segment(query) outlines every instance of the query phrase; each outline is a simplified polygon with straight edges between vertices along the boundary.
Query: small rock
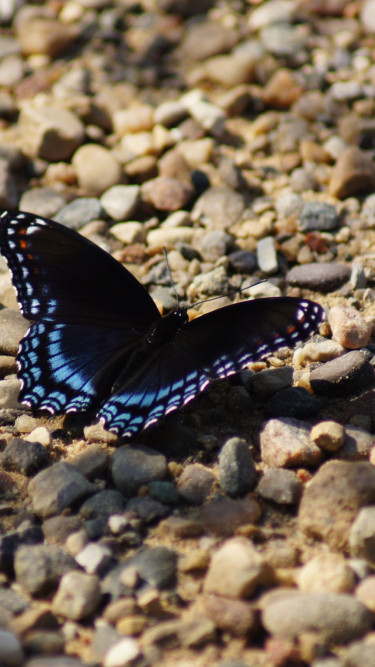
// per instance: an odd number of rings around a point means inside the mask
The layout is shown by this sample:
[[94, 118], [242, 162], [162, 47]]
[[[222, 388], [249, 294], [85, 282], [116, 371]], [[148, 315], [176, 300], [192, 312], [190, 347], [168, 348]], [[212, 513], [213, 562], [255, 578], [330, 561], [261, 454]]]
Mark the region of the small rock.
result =
[[191, 227], [179, 226], [181, 227], [161, 228], [149, 231], [147, 235], [147, 242], [149, 246], [168, 246], [169, 244], [184, 243], [191, 243], [195, 234], [195, 230]]
[[305, 593], [317, 592], [328, 593], [349, 593], [353, 591], [355, 587], [355, 575], [348, 563], [341, 554], [331, 553], [322, 553], [307, 562], [298, 573], [298, 581], [299, 589]]
[[[77, 36], [77, 32], [74, 24], [66, 24], [53, 18], [30, 16], [27, 21], [25, 16], [21, 18], [18, 14], [16, 24], [17, 32], [17, 36], [24, 56], [31, 56], [35, 54], [45, 54], [53, 58], [65, 53]], [[49, 103], [46, 107], [48, 109]]]
[[371, 34], [375, 33], [375, 25], [374, 10], [375, 6], [374, 0], [365, 0], [360, 9], [360, 21], [363, 28], [366, 32]]
[[244, 495], [254, 488], [256, 480], [256, 470], [249, 446], [246, 441], [239, 438], [231, 438], [224, 443], [220, 452], [219, 461], [219, 475], [220, 485], [224, 493], [232, 497], [236, 497]]
[[18, 379], [9, 378], [4, 380], [0, 381], [0, 409], [19, 409], [22, 407], [19, 402], [18, 398], [20, 390], [20, 383]]
[[359, 312], [355, 308], [348, 306], [334, 306], [329, 310], [328, 321], [331, 327], [333, 338], [341, 345], [345, 348], [356, 349], [366, 346], [371, 338], [373, 328], [373, 324], [364, 320]]
[[215, 262], [223, 256], [226, 255], [229, 248], [232, 244], [233, 240], [231, 236], [225, 232], [220, 230], [214, 230], [205, 234], [201, 239], [199, 248], [204, 260], [211, 262]]
[[254, 499], [247, 498], [242, 500], [222, 500], [210, 503], [205, 505], [198, 516], [199, 521], [205, 526], [206, 530], [216, 535], [227, 536], [232, 535], [240, 526], [257, 523], [261, 515], [261, 509], [258, 503]]
[[25, 441], [42, 445], [45, 449], [52, 445], [52, 436], [49, 430], [44, 426], [37, 426], [25, 437]]
[[267, 369], [255, 373], [252, 379], [252, 388], [255, 393], [263, 397], [271, 395], [287, 387], [290, 387], [293, 381], [293, 368], [290, 366], [284, 366], [279, 368]]
[[84, 569], [87, 574], [99, 574], [107, 568], [112, 558], [112, 553], [109, 548], [101, 544], [91, 542], [84, 547], [75, 557], [76, 562]]
[[166, 476], [167, 468], [166, 459], [164, 455], [155, 450], [142, 445], [134, 445], [119, 447], [114, 453], [112, 459], [112, 477], [115, 485], [125, 497], [130, 497], [135, 494], [141, 486], [145, 485], [154, 480], [161, 479]]
[[350, 543], [350, 551], [352, 556], [364, 558], [371, 564], [375, 563], [375, 507], [363, 507], [359, 512], [352, 525], [350, 531], [350, 535], [349, 539]]
[[371, 192], [375, 186], [375, 165], [370, 156], [366, 153], [356, 146], [350, 146], [343, 151], [332, 171], [329, 187], [330, 194], [340, 199], [344, 199], [348, 197], [357, 195], [364, 192]]
[[20, 438], [11, 438], [2, 455], [2, 464], [4, 469], [19, 472], [27, 476], [31, 476], [47, 465], [49, 458], [47, 450], [38, 442], [29, 442]]
[[126, 667], [134, 662], [141, 655], [141, 651], [136, 640], [130, 637], [125, 637], [114, 643], [104, 655], [103, 664], [104, 667]]
[[214, 474], [210, 470], [199, 464], [192, 464], [186, 466], [178, 481], [178, 485], [177, 487], [180, 495], [185, 501], [195, 505], [199, 505], [203, 504], [211, 492], [216, 481]]
[[371, 575], [366, 577], [361, 581], [360, 581], [355, 591], [355, 597], [359, 600], [373, 613], [375, 612], [375, 575]]
[[245, 599], [251, 597], [259, 586], [270, 586], [273, 582], [273, 570], [259, 553], [246, 538], [236, 537], [229, 540], [214, 553], [209, 569], [204, 582], [204, 593], [212, 594], [231, 599]]
[[370, 454], [373, 450], [375, 443], [375, 436], [360, 427], [350, 426], [345, 427], [345, 438], [344, 443], [337, 453], [336, 457], [339, 459], [351, 461], [359, 461], [368, 459]]
[[18, 667], [24, 664], [24, 656], [20, 640], [14, 633], [4, 629], [0, 629], [0, 662], [6, 667]]
[[364, 640], [366, 641], [354, 642], [349, 646], [344, 658], [344, 667], [362, 667], [365, 665], [371, 666], [369, 665], [375, 664], [375, 646], [373, 642]]
[[14, 577], [14, 558], [15, 554], [22, 545], [32, 545], [37, 544], [43, 541], [43, 533], [40, 527], [34, 525], [29, 527], [28, 524], [24, 529], [21, 525], [16, 531], [12, 531], [0, 536], [0, 571], [5, 573], [10, 577]]
[[65, 509], [69, 507], [81, 499], [94, 492], [95, 487], [90, 483], [72, 466], [62, 461], [51, 466], [46, 470], [39, 473], [29, 483], [28, 489], [32, 502], [34, 512], [39, 516], [46, 517], [61, 513]]
[[65, 515], [48, 518], [41, 524], [46, 543], [60, 546], [64, 545], [69, 535], [74, 532], [79, 530], [82, 523], [81, 519], [76, 515], [70, 516], [66, 516]]
[[310, 386], [317, 395], [343, 396], [354, 393], [357, 389], [361, 389], [367, 385], [374, 382], [374, 370], [370, 363], [368, 362], [364, 353], [360, 351], [352, 351], [338, 358], [323, 364], [310, 372]]
[[281, 593], [277, 592], [268, 596], [268, 600], [264, 602], [262, 621], [265, 628], [272, 636], [288, 639], [294, 639], [298, 637], [304, 632], [310, 632], [312, 628], [318, 633], [324, 633], [325, 640], [333, 644], [343, 644], [351, 641], [366, 634], [372, 626], [372, 615], [366, 607], [352, 596], [347, 594], [321, 593], [313, 593], [307, 594], [292, 590]]
[[315, 444], [324, 450], [331, 452], [337, 451], [344, 444], [345, 438], [345, 430], [343, 426], [337, 422], [329, 420], [326, 420], [314, 425], [311, 430], [310, 437]]
[[332, 262], [330, 263], [306, 264], [294, 267], [286, 274], [286, 281], [291, 285], [325, 293], [336, 290], [348, 280], [350, 276], [350, 266]]
[[306, 419], [310, 418], [318, 413], [321, 406], [319, 400], [302, 387], [288, 387], [277, 392], [268, 400], [265, 407], [267, 415], [273, 417], [285, 417], [299, 419]]
[[276, 469], [274, 470], [265, 470], [256, 490], [262, 498], [278, 503], [276, 504], [294, 505], [298, 504], [303, 492], [303, 486], [298, 476], [295, 472], [288, 470]]
[[122, 167], [113, 154], [106, 148], [98, 144], [85, 144], [76, 151], [72, 159], [72, 164], [75, 170], [80, 187], [88, 194], [98, 196], [113, 186], [121, 182], [123, 174]]
[[369, 462], [354, 462], [332, 461], [322, 465], [305, 490], [300, 504], [298, 520], [300, 529], [306, 534], [324, 541], [333, 549], [342, 550], [347, 548], [351, 524], [355, 518], [360, 507], [371, 504], [375, 502], [375, 469]]
[[193, 197], [194, 193], [194, 188], [189, 183], [172, 178], [163, 176], [159, 176], [144, 183], [141, 188], [142, 199], [146, 202], [153, 205], [157, 209], [163, 211], [173, 211], [185, 208]]
[[55, 614], [60, 615], [73, 620], [80, 620], [88, 617], [98, 608], [101, 599], [100, 582], [96, 576], [73, 570], [63, 575], [60, 581], [58, 589], [52, 601], [52, 609]]
[[333, 205], [320, 202], [307, 202], [304, 206], [299, 217], [299, 227], [300, 231], [307, 232], [315, 230], [328, 231], [335, 229], [339, 223], [339, 218], [335, 208]]
[[209, 619], [215, 623], [216, 627], [225, 632], [228, 632], [235, 636], [244, 637], [250, 636], [257, 630], [258, 624], [257, 614], [253, 606], [248, 603], [241, 600], [230, 600], [226, 598], [215, 595], [216, 596], [204, 596], [203, 602], [205, 613]]
[[257, 262], [260, 270], [264, 273], [268, 275], [275, 273], [278, 269], [278, 262], [276, 250], [275, 241], [273, 237], [268, 236], [259, 240], [257, 246]]
[[[114, 185], [114, 186], [105, 191], [100, 200], [102, 206], [105, 212], [113, 219], [117, 221], [124, 221], [129, 219], [136, 209], [140, 195], [140, 187], [137, 185]], [[113, 227], [111, 231], [113, 234]]]
[[72, 201], [65, 206], [54, 216], [54, 220], [76, 231], [80, 230], [85, 224], [98, 219], [102, 216], [102, 208], [99, 199], [92, 197], [81, 197]]
[[242, 196], [232, 189], [226, 186], [212, 186], [199, 197], [192, 210], [192, 220], [200, 220], [203, 225], [208, 229], [217, 230], [228, 230], [234, 224], [239, 221], [244, 210], [245, 204]]
[[260, 433], [260, 443], [262, 458], [265, 464], [272, 468], [278, 467], [299, 466], [307, 466], [316, 465], [320, 461], [322, 456], [321, 451], [311, 440], [310, 435], [310, 426], [307, 424], [298, 420], [290, 418], [282, 418], [280, 419], [272, 419], [266, 422]]
[[63, 195], [49, 187], [40, 187], [25, 191], [22, 196], [19, 202], [19, 209], [25, 211], [49, 218], [53, 218], [58, 211], [65, 205], [66, 201]]
[[239, 250], [229, 254], [228, 258], [230, 265], [230, 267], [233, 271], [247, 275], [252, 275], [256, 268], [257, 264], [255, 253], [248, 251], [243, 250]]
[[0, 353], [6, 355], [14, 356], [17, 354], [19, 341], [26, 333], [29, 327], [29, 324], [21, 314], [19, 310], [9, 308], [5, 308], [0, 311]]
[[135, 221], [134, 222], [130, 221], [130, 222], [119, 223], [113, 226], [110, 231], [112, 235], [126, 245], [130, 245], [136, 243], [143, 243], [146, 238], [146, 231], [145, 227], [142, 223]]
[[105, 489], [94, 494], [82, 503], [79, 513], [82, 519], [87, 520], [102, 518], [107, 519], [113, 514], [121, 513], [124, 509], [126, 501], [122, 494], [118, 491], [111, 489]]
[[131, 498], [126, 505], [126, 509], [134, 514], [146, 523], [152, 523], [166, 516], [171, 510], [165, 505], [149, 497], [139, 497], [137, 498]]
[[55, 162], [69, 159], [77, 148], [81, 145], [84, 139], [84, 126], [75, 114], [54, 104], [49, 104], [42, 106], [36, 106], [33, 102], [22, 107], [19, 120], [19, 127], [22, 147], [26, 154], [49, 161]]
[[74, 559], [64, 550], [58, 546], [48, 545], [26, 545], [18, 548], [15, 557], [15, 562], [14, 564], [17, 582], [25, 588], [30, 594], [38, 596], [43, 596], [51, 592], [56, 588], [61, 577], [64, 573], [76, 566]]

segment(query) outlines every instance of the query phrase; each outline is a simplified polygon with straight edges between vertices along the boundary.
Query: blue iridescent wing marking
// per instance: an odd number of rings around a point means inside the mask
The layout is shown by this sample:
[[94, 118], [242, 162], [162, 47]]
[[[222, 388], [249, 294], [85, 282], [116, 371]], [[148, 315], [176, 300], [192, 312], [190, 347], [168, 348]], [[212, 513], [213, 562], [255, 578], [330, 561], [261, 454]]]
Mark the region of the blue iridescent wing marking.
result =
[[53, 413], [84, 410], [97, 406], [108, 395], [122, 365], [126, 363], [144, 330], [160, 317], [154, 302], [140, 283], [118, 262], [107, 253], [78, 234], [52, 221], [26, 213], [6, 212], [0, 218], [0, 248], [8, 263], [22, 313], [32, 324], [20, 344], [17, 359], [21, 384], [20, 400], [31, 408], [46, 409]]
[[188, 322], [186, 310], [180, 309], [162, 318], [147, 291], [127, 270], [107, 253], [78, 234], [55, 222], [26, 213], [6, 212], [0, 218], [0, 249], [10, 268], [22, 313], [31, 321], [31, 326], [20, 344], [17, 359], [21, 385], [20, 400], [33, 409], [46, 409], [54, 413], [95, 409], [107, 428], [121, 436], [132, 436], [191, 400], [213, 380], [231, 375], [250, 363], [268, 355], [283, 346], [292, 346], [308, 337], [317, 327], [322, 318], [322, 308], [312, 301], [290, 298], [262, 299], [234, 304]]
[[322, 318], [322, 308], [312, 301], [285, 297], [242, 302], [225, 307], [191, 321], [175, 335], [174, 339], [152, 354], [138, 370], [136, 376], [131, 376], [104, 404], [98, 414], [109, 429], [123, 435], [130, 436], [158, 421], [163, 416], [189, 402], [213, 380], [230, 376], [253, 362], [271, 354], [282, 347], [294, 346], [298, 341], [304, 340], [316, 329]]

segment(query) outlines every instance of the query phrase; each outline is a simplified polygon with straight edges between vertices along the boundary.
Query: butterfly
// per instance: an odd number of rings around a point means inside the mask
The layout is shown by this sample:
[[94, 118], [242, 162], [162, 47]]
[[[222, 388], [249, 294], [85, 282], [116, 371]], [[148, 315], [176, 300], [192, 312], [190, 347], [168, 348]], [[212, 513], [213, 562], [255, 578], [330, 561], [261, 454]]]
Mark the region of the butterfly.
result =
[[21, 383], [19, 401], [33, 410], [46, 410], [53, 414], [94, 410], [107, 429], [123, 437], [133, 436], [196, 397], [211, 381], [229, 376], [255, 361], [285, 346], [293, 346], [313, 333], [322, 319], [323, 310], [320, 305], [306, 299], [282, 297], [243, 301], [216, 310], [189, 321], [186, 308], [180, 307], [162, 318], [150, 294], [128, 270], [108, 253], [76, 232], [54, 221], [27, 213], [7, 211], [0, 216], [0, 250], [9, 265], [21, 312], [32, 323], [20, 343], [17, 355], [18, 376]]

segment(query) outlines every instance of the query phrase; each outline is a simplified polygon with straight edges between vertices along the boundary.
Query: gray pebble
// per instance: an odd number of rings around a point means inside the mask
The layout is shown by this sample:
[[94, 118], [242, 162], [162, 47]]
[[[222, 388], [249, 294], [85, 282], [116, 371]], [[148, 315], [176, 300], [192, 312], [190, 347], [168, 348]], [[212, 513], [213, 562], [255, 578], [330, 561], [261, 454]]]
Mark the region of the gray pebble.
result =
[[127, 504], [126, 509], [133, 512], [146, 523], [151, 523], [158, 519], [164, 518], [171, 511], [168, 507], [160, 502], [148, 497], [131, 498]]
[[286, 275], [286, 281], [291, 285], [322, 292], [330, 292], [336, 290], [341, 286], [349, 279], [351, 271], [348, 265], [332, 262], [328, 263], [307, 264], [293, 267]]
[[302, 210], [304, 205], [304, 201], [302, 197], [295, 193], [289, 193], [279, 197], [275, 203], [276, 210], [279, 217], [287, 219], [290, 218], [297, 218], [300, 214]]
[[157, 451], [142, 445], [122, 446], [114, 452], [112, 459], [112, 464], [111, 468], [112, 476], [115, 486], [127, 497], [134, 495], [142, 485], [146, 485], [150, 482], [165, 477], [167, 470], [167, 465], [165, 456]]
[[15, 356], [17, 352], [20, 339], [24, 336], [29, 326], [28, 322], [23, 317], [20, 312], [20, 311], [8, 308], [6, 308], [0, 311], [0, 354]]
[[88, 498], [80, 507], [79, 516], [86, 520], [91, 519], [103, 518], [107, 519], [110, 515], [120, 513], [124, 510], [125, 504], [125, 500], [122, 494], [118, 491], [110, 489], [105, 489]]
[[180, 495], [177, 490], [175, 486], [170, 482], [166, 481], [160, 481], [156, 480], [149, 483], [148, 486], [148, 490], [151, 497], [156, 500], [168, 505], [176, 505], [180, 500]]
[[307, 232], [316, 230], [325, 231], [329, 231], [335, 229], [339, 223], [339, 218], [336, 209], [333, 205], [322, 202], [307, 202], [304, 206], [299, 217], [299, 227], [300, 231]]
[[319, 395], [343, 396], [352, 393], [374, 382], [375, 377], [373, 368], [366, 358], [363, 352], [355, 350], [328, 362], [311, 371], [310, 376], [310, 384], [315, 393]]
[[228, 278], [224, 267], [220, 266], [210, 271], [197, 275], [192, 282], [189, 290], [192, 298], [201, 297], [203, 298], [218, 295], [225, 295], [228, 291]]
[[43, 521], [42, 528], [45, 539], [48, 544], [53, 544], [61, 546], [65, 544], [66, 540], [70, 534], [79, 530], [82, 525], [82, 521], [79, 516], [75, 515], [67, 516], [63, 514], [63, 515], [52, 517]]
[[260, 443], [262, 458], [265, 464], [272, 468], [279, 467], [294, 467], [303, 465], [308, 466], [315, 465], [319, 463], [322, 457], [321, 449], [311, 441], [310, 434], [310, 425], [302, 421], [291, 418], [270, 419], [265, 423], [260, 433]]
[[110, 594], [114, 600], [125, 594], [126, 588], [122, 581], [124, 573], [129, 567], [136, 570], [141, 580], [151, 586], [162, 590], [170, 588], [175, 585], [176, 579], [176, 574], [177, 556], [175, 552], [165, 547], [160, 546], [139, 551], [124, 563], [117, 566], [109, 572], [102, 582], [102, 592]]
[[6, 447], [1, 458], [4, 469], [19, 472], [30, 477], [48, 464], [49, 457], [47, 449], [37, 442], [29, 442], [21, 438], [12, 438]]
[[352, 643], [349, 647], [344, 657], [343, 667], [370, 667], [375, 664], [375, 646], [373, 642], [369, 642], [365, 641]]
[[289, 387], [275, 393], [267, 402], [265, 406], [266, 414], [273, 417], [291, 417], [297, 419], [307, 419], [317, 414], [321, 406], [320, 402], [316, 397], [312, 395], [303, 387]]
[[231, 438], [224, 443], [220, 452], [219, 459], [219, 475], [220, 485], [224, 493], [232, 497], [236, 497], [244, 495], [253, 489], [256, 481], [256, 471], [253, 459], [248, 445], [245, 440], [238, 438]]
[[40, 596], [48, 594], [56, 588], [61, 577], [64, 573], [77, 566], [74, 560], [65, 550], [57, 546], [49, 545], [29, 545], [21, 546], [16, 552], [14, 565], [17, 582], [32, 595]]
[[351, 461], [367, 460], [375, 443], [374, 435], [359, 427], [347, 426], [345, 429], [345, 439], [343, 444], [337, 452], [336, 452], [335, 458]]
[[290, 387], [293, 381], [293, 368], [290, 366], [283, 366], [283, 367], [271, 369], [265, 369], [254, 374], [252, 380], [252, 388], [255, 393], [263, 397], [271, 395], [287, 387]]
[[208, 261], [215, 262], [223, 256], [226, 255], [228, 250], [233, 242], [232, 236], [221, 230], [213, 230], [204, 235], [200, 241], [199, 248], [204, 260]]
[[109, 463], [109, 452], [99, 445], [92, 444], [91, 446], [86, 448], [82, 453], [69, 460], [69, 464], [78, 470], [84, 476], [89, 479], [107, 478]]
[[267, 631], [276, 637], [287, 639], [294, 639], [304, 632], [309, 632], [313, 627], [316, 632], [323, 632], [326, 640], [335, 644], [347, 643], [366, 634], [372, 626], [372, 614], [364, 605], [348, 594], [320, 593], [303, 594], [294, 590], [290, 590], [281, 595], [275, 594], [270, 596], [265, 605], [262, 616], [262, 622]]
[[103, 213], [100, 201], [96, 198], [83, 198], [83, 197], [74, 200], [62, 208], [54, 217], [54, 219], [69, 228], [77, 231], [90, 222], [101, 218]]
[[24, 660], [24, 656], [20, 640], [14, 633], [7, 630], [0, 629], [0, 663], [6, 667], [17, 667], [22, 665]]
[[297, 474], [290, 470], [276, 469], [265, 470], [263, 475], [256, 489], [260, 496], [265, 499], [270, 500], [278, 504], [293, 505], [298, 504], [302, 494], [303, 486]]
[[55, 614], [60, 615], [73, 620], [80, 620], [89, 616], [98, 608], [101, 599], [100, 582], [97, 576], [73, 570], [63, 575], [60, 582], [59, 587], [52, 602], [52, 609]]
[[292, 172], [290, 179], [290, 185], [294, 192], [299, 193], [305, 192], [309, 190], [315, 191], [319, 189], [319, 182], [314, 173], [309, 169], [301, 168], [297, 168]]
[[62, 461], [51, 466], [46, 470], [39, 473], [33, 478], [29, 484], [28, 491], [31, 498], [34, 511], [37, 515], [44, 517], [59, 514], [64, 510], [95, 491], [95, 487], [89, 482], [72, 466]]
[[257, 262], [255, 253], [248, 251], [242, 250], [238, 250], [233, 252], [228, 255], [229, 265], [232, 271], [243, 274], [247, 275], [251, 275], [255, 270], [257, 266]]
[[5, 380], [0, 381], [0, 409], [9, 410], [15, 409], [19, 409], [22, 407], [18, 401], [18, 399], [20, 388], [20, 381], [16, 378], [3, 379]]
[[33, 545], [43, 542], [43, 532], [39, 526], [27, 526], [23, 529], [21, 524], [17, 531], [11, 531], [4, 535], [0, 536], [0, 571], [10, 576], [14, 576], [14, 556], [18, 549], [23, 545]]
[[178, 481], [178, 490], [181, 496], [185, 501], [195, 505], [201, 505], [208, 497], [211, 492], [216, 481], [214, 474], [210, 470], [199, 464], [190, 464], [185, 467]]
[[140, 187], [137, 185], [115, 185], [107, 190], [100, 198], [100, 202], [104, 210], [113, 220], [120, 221], [129, 220], [136, 208], [140, 197]]
[[364, 265], [360, 262], [353, 262], [352, 267], [350, 279], [351, 286], [353, 287], [353, 290], [361, 289], [365, 289], [367, 285], [367, 280], [365, 272]]

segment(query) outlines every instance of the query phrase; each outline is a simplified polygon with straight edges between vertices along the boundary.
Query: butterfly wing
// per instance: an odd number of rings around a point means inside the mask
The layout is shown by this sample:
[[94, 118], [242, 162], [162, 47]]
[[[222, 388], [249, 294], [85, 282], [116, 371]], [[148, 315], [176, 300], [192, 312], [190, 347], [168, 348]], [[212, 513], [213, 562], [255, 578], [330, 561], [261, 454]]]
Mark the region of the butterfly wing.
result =
[[100, 248], [77, 233], [53, 221], [26, 213], [10, 211], [3, 213], [0, 219], [0, 249], [10, 268], [22, 313], [32, 323], [19, 348], [17, 359], [21, 384], [20, 400], [31, 407], [47, 409], [54, 413], [77, 410], [86, 410], [101, 401], [108, 394], [118, 371], [132, 353], [142, 332], [161, 317], [155, 304], [143, 286], [118, 262]]
[[168, 343], [153, 353], [138, 370], [137, 374], [129, 378], [103, 405], [98, 414], [108, 428], [122, 436], [130, 436], [158, 421], [161, 417], [189, 402], [213, 380], [226, 377], [242, 369], [248, 364], [268, 355], [284, 346], [293, 346], [299, 341], [305, 340], [317, 327], [323, 316], [323, 308], [311, 301], [285, 297], [247, 301], [225, 307], [193, 320]]

